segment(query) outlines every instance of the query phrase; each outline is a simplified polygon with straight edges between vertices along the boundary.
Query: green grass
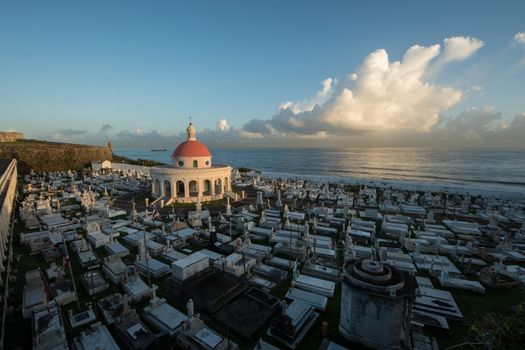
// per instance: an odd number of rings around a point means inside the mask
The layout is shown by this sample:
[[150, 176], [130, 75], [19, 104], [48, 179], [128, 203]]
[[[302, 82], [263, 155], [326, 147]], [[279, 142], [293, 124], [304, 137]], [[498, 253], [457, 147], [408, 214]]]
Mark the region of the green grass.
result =
[[[511, 289], [501, 288], [487, 290], [487, 294], [480, 294], [466, 291], [456, 290], [449, 290], [452, 294], [465, 318], [465, 324], [450, 323], [450, 331], [425, 330], [426, 334], [434, 336], [440, 345], [440, 349], [444, 349], [468, 341], [472, 341], [472, 335], [469, 331], [471, 324], [476, 322], [489, 313], [502, 312], [506, 312], [510, 311], [512, 307], [525, 302], [525, 291], [523, 287], [516, 287]], [[472, 347], [465, 347], [465, 349], [472, 349]]]
[[22, 319], [22, 313], [19, 307], [22, 303], [23, 293], [22, 293], [25, 283], [25, 276], [26, 272], [40, 268], [45, 263], [40, 255], [29, 255], [25, 249], [19, 243], [20, 232], [28, 232], [21, 223], [16, 223], [14, 228], [13, 241], [13, 259], [12, 266], [13, 274], [17, 279], [11, 282], [10, 287], [14, 292], [10, 293], [8, 305], [15, 308], [12, 314], [6, 317], [5, 340], [5, 348], [8, 349], [20, 347], [24, 349], [31, 349], [32, 345], [32, 338], [29, 336], [20, 337], [21, 330], [26, 330], [23, 334], [31, 334], [31, 326], [30, 321]]

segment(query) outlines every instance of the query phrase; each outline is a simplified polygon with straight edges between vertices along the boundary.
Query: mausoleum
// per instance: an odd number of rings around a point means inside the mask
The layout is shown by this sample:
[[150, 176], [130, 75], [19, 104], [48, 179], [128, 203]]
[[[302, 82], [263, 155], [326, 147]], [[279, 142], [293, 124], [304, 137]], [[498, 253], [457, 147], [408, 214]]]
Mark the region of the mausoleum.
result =
[[393, 266], [380, 261], [366, 259], [348, 261], [344, 267], [341, 282], [342, 287], [339, 329], [340, 334], [349, 341], [359, 343], [371, 348], [380, 349], [398, 349], [411, 348], [410, 333], [410, 325], [412, 305], [415, 299], [415, 289], [416, 285], [415, 278]]
[[225, 192], [231, 192], [231, 173], [232, 169], [229, 165], [212, 164], [212, 155], [206, 146], [201, 142], [197, 140], [195, 129], [191, 122], [187, 128], [187, 140], [178, 145], [172, 156], [172, 164], [168, 166], [152, 167], [150, 171], [152, 183], [152, 196], [157, 197], [164, 197], [164, 205], [168, 205], [172, 202], [204, 202], [214, 200], [223, 199]]

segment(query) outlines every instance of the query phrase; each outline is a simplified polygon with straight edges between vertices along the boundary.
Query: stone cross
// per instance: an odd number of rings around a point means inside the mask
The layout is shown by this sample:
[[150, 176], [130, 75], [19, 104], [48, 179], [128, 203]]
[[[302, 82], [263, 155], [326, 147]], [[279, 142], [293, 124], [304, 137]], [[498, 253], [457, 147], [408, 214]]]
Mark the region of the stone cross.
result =
[[293, 273], [293, 281], [295, 282], [298, 277], [299, 273], [298, 268], [298, 263], [297, 259], [296, 259], [293, 264], [292, 275]]
[[130, 298], [126, 293], [123, 297], [123, 310], [122, 314], [124, 315], [128, 313], [129, 311], [129, 304]]
[[146, 260], [145, 259], [145, 240], [141, 239], [139, 239], [139, 244], [138, 248], [139, 254], [138, 256], [140, 261]]
[[229, 202], [229, 197], [227, 197], [226, 213], [226, 216], [230, 216], [232, 215], [230, 201]]
[[281, 193], [279, 189], [278, 188], [277, 193], [276, 206], [279, 207], [283, 206], [282, 205], [281, 197]]
[[288, 306], [284, 300], [281, 300], [280, 304], [282, 313], [283, 316], [287, 316], [287, 313], [286, 313]]
[[159, 287], [155, 284], [153, 284], [151, 288], [152, 295], [152, 299], [155, 300], [157, 299], [156, 292], [158, 288]]
[[189, 299], [189, 300], [187, 304], [187, 311], [188, 317], [191, 321], [193, 319], [194, 315], [194, 304], [192, 300], [193, 299]]

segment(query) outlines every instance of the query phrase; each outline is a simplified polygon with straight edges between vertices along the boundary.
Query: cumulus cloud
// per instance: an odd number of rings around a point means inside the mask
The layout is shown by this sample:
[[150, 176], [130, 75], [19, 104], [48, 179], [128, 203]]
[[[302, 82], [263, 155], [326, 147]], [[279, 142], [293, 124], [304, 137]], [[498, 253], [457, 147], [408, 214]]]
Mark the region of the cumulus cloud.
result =
[[221, 118], [217, 123], [216, 130], [221, 131], [226, 131], [230, 129], [230, 124], [229, 126], [227, 119], [225, 118]]
[[[516, 47], [520, 49], [525, 49], [525, 32], [519, 32], [514, 35], [514, 37], [511, 46]], [[522, 54], [521, 59], [517, 61], [511, 70], [512, 73], [515, 73], [525, 67], [525, 55]]]
[[449, 148], [479, 147], [486, 148], [525, 148], [525, 114], [520, 114], [509, 120], [500, 112], [491, 107], [481, 107], [479, 108], [470, 108], [453, 116], [447, 116], [441, 115], [437, 124], [427, 133], [419, 133], [412, 130], [398, 130], [382, 134], [370, 134], [353, 138], [347, 145], [365, 147], [416, 147]]
[[[340, 80], [328, 78], [321, 82], [321, 89], [311, 97], [297, 102], [287, 101], [277, 106], [275, 114], [269, 118], [252, 118], [239, 129], [230, 124], [226, 118], [220, 118], [214, 127], [198, 129], [197, 138], [210, 146], [237, 146], [241, 145], [286, 147], [291, 146], [406, 146], [455, 147], [473, 146], [488, 147], [525, 147], [525, 113], [506, 119], [502, 113], [491, 107], [470, 108], [454, 116], [447, 115], [447, 110], [473, 93], [481, 91], [483, 87], [475, 85], [465, 90], [428, 80], [429, 72], [438, 72], [449, 64], [466, 60], [474, 55], [484, 45], [481, 40], [469, 37], [453, 37], [444, 40], [442, 44], [425, 46], [415, 45], [409, 48], [399, 60], [391, 59], [385, 49], [378, 49], [368, 55], [356, 70]], [[172, 133], [134, 129], [117, 131], [103, 125], [98, 134], [89, 135], [91, 140], [99, 140], [100, 145], [107, 142], [107, 136], [111, 131], [113, 144], [119, 147], [174, 147], [186, 138], [185, 132]], [[62, 135], [73, 135], [78, 132], [79, 137], [85, 136], [83, 130], [57, 130]]]
[[276, 114], [269, 119], [254, 119], [243, 125], [243, 130], [251, 134], [276, 136], [283, 135], [314, 135], [320, 133], [351, 135], [382, 131], [407, 130], [415, 130], [419, 132], [429, 132], [438, 121], [441, 113], [460, 102], [466, 92], [456, 88], [430, 83], [425, 80], [425, 74], [431, 70], [449, 63], [467, 59], [483, 46], [483, 41], [469, 37], [453, 37], [444, 40], [442, 52], [440, 44], [428, 46], [414, 45], [407, 50], [400, 61], [392, 61], [385, 49], [378, 49], [367, 56], [358, 69], [339, 82], [334, 79], [328, 78], [322, 82], [322, 88], [312, 99], [299, 102], [286, 102], [280, 105]]
[[54, 131], [53, 131], [50, 136], [51, 139], [57, 141], [68, 141], [73, 140], [78, 137], [87, 135], [89, 131], [85, 130], [65, 129], [58, 129]]
[[[491, 107], [482, 107], [478, 108], [470, 108], [454, 116], [439, 115], [439, 119], [428, 132], [422, 133], [414, 129], [401, 129], [389, 130], [385, 133], [358, 132], [349, 137], [347, 133], [338, 133], [323, 131], [314, 131], [310, 133], [298, 134], [285, 133], [278, 131], [265, 120], [255, 119], [250, 122], [249, 127], [252, 131], [236, 128], [230, 125], [227, 130], [198, 128], [196, 137], [210, 147], [255, 147], [324, 146], [328, 147], [357, 146], [361, 147], [376, 146], [384, 147], [397, 146], [426, 147], [525, 147], [525, 112], [507, 120], [501, 112]], [[188, 137], [185, 132], [145, 131], [138, 133], [134, 130], [124, 129], [109, 135], [115, 148], [173, 148]], [[100, 132], [90, 133], [84, 130], [60, 129], [45, 138], [57, 141], [105, 145], [108, 141], [108, 135]]]
[[289, 101], [281, 104], [278, 109], [281, 110], [285, 110], [289, 109], [295, 114], [312, 111], [315, 106], [324, 104], [327, 101], [332, 97], [337, 80], [331, 78], [327, 78], [321, 82], [322, 86], [322, 90], [318, 91], [315, 97], [309, 100], [306, 100], [296, 103]]
[[466, 37], [459, 36], [455, 37], [448, 38], [444, 40], [444, 51], [441, 57], [442, 62], [445, 63], [456, 61], [461, 61], [466, 59], [470, 57], [482, 47], [484, 46], [483, 41], [472, 37]]
[[525, 44], [525, 32], [519, 32], [514, 35], [514, 42], [521, 44]]
[[482, 138], [487, 133], [498, 128], [496, 122], [502, 120], [502, 113], [491, 107], [483, 107], [481, 108], [470, 108], [456, 116], [452, 118], [443, 117], [433, 130], [434, 133], [445, 139], [460, 137], [477, 138]]
[[109, 124], [105, 124], [101, 127], [100, 132], [101, 133], [105, 133], [113, 129], [113, 126]]
[[470, 145], [484, 147], [525, 147], [525, 118], [525, 114], [516, 115], [509, 123], [504, 119], [502, 113], [488, 107], [483, 108], [472, 108], [458, 115], [457, 117], [447, 121], [443, 127], [437, 128], [435, 133], [438, 138], [445, 138], [447, 142], [461, 146]]

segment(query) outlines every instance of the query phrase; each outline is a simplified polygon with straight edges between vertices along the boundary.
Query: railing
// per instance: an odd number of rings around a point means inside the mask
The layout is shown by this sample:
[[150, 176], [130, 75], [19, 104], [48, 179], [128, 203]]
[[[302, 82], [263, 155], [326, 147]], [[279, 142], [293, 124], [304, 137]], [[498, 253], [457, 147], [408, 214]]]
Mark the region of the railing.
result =
[[[3, 204], [2, 210], [10, 205], [11, 206], [10, 213], [10, 217], [9, 230], [6, 235], [6, 238], [9, 238], [9, 244], [7, 248], [7, 265], [5, 271], [5, 281], [3, 285], [3, 289], [2, 298], [0, 302], [1, 307], [0, 350], [4, 350], [5, 334], [5, 324], [8, 304], [9, 292], [9, 285], [11, 273], [11, 265], [13, 257], [13, 251], [12, 246], [14, 230], [15, 214], [16, 210], [15, 209], [17, 194], [16, 195], [17, 187], [17, 175], [16, 166], [17, 162], [14, 158], [6, 170], [2, 177], [3, 182], [0, 188], [3, 193], [5, 189], [6, 197], [4, 198], [12, 203]], [[11, 196], [9, 191], [14, 191]], [[7, 188], [3, 187], [8, 184]]]
[[228, 197], [234, 200], [234, 201], [238, 201], [240, 198], [240, 196], [236, 193], [232, 191], [227, 191], [223, 194]]
[[163, 196], [159, 196], [159, 197], [154, 200], [154, 201], [149, 204], [152, 206], [156, 206], [157, 204], [158, 202], [160, 206], [160, 201], [164, 200], [167, 198]]

